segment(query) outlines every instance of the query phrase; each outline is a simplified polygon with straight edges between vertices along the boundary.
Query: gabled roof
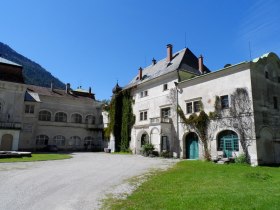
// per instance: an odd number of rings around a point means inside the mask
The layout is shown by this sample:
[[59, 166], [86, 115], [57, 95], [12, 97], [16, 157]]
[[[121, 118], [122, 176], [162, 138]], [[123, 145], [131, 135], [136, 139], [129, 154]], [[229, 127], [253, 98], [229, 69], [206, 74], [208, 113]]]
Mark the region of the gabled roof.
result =
[[[201, 74], [198, 69], [198, 59], [188, 48], [184, 48], [184, 49], [173, 54], [171, 62], [167, 62], [165, 58], [159, 61], [155, 64], [153, 64], [147, 67], [142, 70], [142, 80], [139, 79], [138, 75], [134, 77], [132, 81], [125, 87], [125, 89], [142, 83], [152, 79], [156, 78], [174, 71], [181, 70], [195, 75], [199, 75]], [[211, 71], [204, 65], [204, 71], [209, 72]]]
[[22, 67], [22, 66], [18, 64], [8, 60], [4, 58], [0, 57], [0, 63], [11, 65], [15, 66]]

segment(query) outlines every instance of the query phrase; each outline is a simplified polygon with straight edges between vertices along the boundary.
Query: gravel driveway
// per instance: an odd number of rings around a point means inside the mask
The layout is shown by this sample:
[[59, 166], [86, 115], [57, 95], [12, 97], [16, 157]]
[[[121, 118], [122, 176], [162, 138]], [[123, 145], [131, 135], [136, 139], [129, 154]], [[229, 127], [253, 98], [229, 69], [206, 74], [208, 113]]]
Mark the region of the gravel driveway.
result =
[[7, 210], [45, 210], [64, 210], [79, 209], [83, 210], [90, 209], [97, 209], [100, 205], [100, 201], [108, 192], [118, 193], [119, 190], [112, 190], [118, 186], [122, 186], [120, 191], [127, 191], [125, 181], [129, 178], [140, 175], [147, 172], [151, 169], [163, 169], [178, 161], [178, 160], [154, 158], [147, 158], [135, 155], [115, 155], [103, 153], [74, 153], [73, 158], [64, 160], [18, 163], [0, 163], [0, 209]]

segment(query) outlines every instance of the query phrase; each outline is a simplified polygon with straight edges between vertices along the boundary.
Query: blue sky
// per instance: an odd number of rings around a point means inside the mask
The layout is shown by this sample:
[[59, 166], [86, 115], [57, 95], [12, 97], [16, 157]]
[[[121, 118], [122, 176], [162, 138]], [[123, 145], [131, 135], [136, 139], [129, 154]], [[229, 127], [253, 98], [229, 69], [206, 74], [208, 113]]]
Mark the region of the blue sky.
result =
[[249, 42], [251, 43], [251, 53], [254, 58], [271, 51], [280, 55], [280, 1], [276, 0], [180, 0], [167, 1], [157, 0], [96, 0], [1, 0], [1, 24], [0, 41], [8, 45], [20, 53], [41, 65], [65, 83], [70, 82], [73, 89], [81, 85], [85, 90], [91, 86], [98, 99], [111, 99], [111, 91], [117, 80], [122, 87], [126, 84], [138, 73], [138, 68], [150, 65], [152, 58], [163, 59], [166, 55], [166, 44], [171, 43], [174, 47], [174, 52], [185, 48], [185, 33], [186, 35], [186, 47], [190, 48], [196, 55], [203, 54], [205, 64], [213, 71], [218, 70], [228, 63], [234, 64], [250, 59]]

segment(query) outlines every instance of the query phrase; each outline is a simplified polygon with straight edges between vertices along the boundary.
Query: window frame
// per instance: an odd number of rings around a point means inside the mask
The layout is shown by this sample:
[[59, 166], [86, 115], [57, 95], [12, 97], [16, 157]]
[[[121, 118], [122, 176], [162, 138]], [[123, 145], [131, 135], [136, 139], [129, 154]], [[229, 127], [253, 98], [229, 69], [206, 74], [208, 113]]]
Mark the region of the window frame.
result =
[[161, 108], [161, 117], [164, 118], [170, 118], [171, 116], [171, 108], [169, 107], [164, 107], [166, 108]]
[[68, 113], [62, 112], [57, 112], [55, 115], [55, 122], [61, 122], [66, 123], [67, 121], [67, 117], [68, 119], [67, 114]]
[[[230, 95], [224, 95], [220, 96], [221, 105], [221, 109], [229, 109], [230, 105], [229, 107], [230, 102], [229, 99], [230, 101], [229, 96]], [[227, 101], [227, 103], [223, 103], [226, 101]]]
[[25, 114], [34, 114], [35, 110], [35, 105], [33, 104], [25, 104]]
[[49, 139], [50, 138], [46, 135], [43, 134], [36, 136], [36, 140], [35, 144], [40, 146], [44, 145], [48, 145]]
[[40, 110], [38, 116], [38, 120], [41, 121], [51, 121], [51, 112], [46, 110]]
[[71, 123], [75, 123], [80, 124], [82, 123], [82, 115], [78, 113], [75, 113], [71, 115]]
[[[186, 105], [186, 113], [189, 114], [193, 113], [193, 102], [187, 102]], [[190, 109], [189, 110], [189, 108], [190, 108]]]
[[[85, 123], [89, 125], [95, 125], [96, 123], [96, 119], [94, 115], [90, 114], [88, 115], [87, 115], [85, 119]], [[91, 119], [90, 121], [88, 120]]]
[[53, 143], [57, 146], [65, 146], [66, 140], [65, 136], [59, 135], [57, 135], [53, 137]]
[[140, 121], [147, 121], [148, 117], [147, 118], [148, 114], [148, 111], [146, 110], [144, 111], [140, 111]]
[[193, 112], [196, 113], [201, 111], [201, 106], [200, 108], [201, 104], [200, 106], [201, 101], [193, 101]]

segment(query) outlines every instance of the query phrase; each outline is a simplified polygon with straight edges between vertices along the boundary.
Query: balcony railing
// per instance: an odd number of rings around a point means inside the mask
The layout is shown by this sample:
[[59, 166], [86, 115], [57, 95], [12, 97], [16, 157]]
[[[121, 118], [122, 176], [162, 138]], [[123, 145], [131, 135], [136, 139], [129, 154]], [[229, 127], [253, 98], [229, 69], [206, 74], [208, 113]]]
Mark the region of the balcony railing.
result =
[[171, 118], [164, 117], [166, 118], [161, 117], [157, 117], [155, 118], [150, 118], [150, 122], [151, 124], [162, 123], [171, 123]]
[[15, 122], [0, 122], [0, 129], [21, 129], [21, 123]]

